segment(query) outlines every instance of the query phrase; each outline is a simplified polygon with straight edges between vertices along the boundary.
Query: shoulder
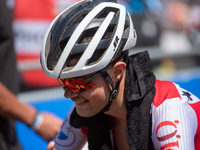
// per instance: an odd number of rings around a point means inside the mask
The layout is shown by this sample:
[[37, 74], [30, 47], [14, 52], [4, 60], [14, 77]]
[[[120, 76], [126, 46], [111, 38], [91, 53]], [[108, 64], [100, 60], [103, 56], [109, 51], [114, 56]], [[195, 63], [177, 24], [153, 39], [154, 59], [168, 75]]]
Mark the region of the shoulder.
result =
[[169, 81], [164, 81], [156, 80], [155, 87], [155, 94], [153, 102], [153, 104], [157, 107], [162, 104], [165, 100], [174, 98], [176, 97], [181, 99], [180, 93], [179, 92], [176, 86], [173, 82]]
[[182, 88], [178, 85], [170, 81], [163, 81], [157, 80], [155, 84], [155, 97], [154, 97], [151, 111], [152, 113], [152, 137], [154, 144], [155, 148], [158, 149], [165, 145], [169, 145], [169, 148], [172, 141], [177, 143], [180, 149], [194, 149], [194, 144], [195, 142], [195, 147], [199, 147], [200, 139], [200, 130], [199, 126], [200, 122], [200, 109], [198, 109], [200, 106], [200, 100], [190, 92]]
[[170, 81], [164, 81], [156, 80], [155, 87], [155, 95], [153, 100], [153, 104], [157, 107], [158, 107], [164, 103], [166, 101], [176, 99], [183, 103], [187, 103], [192, 106], [196, 106], [200, 102], [199, 98], [198, 98], [190, 92], [182, 88], [178, 85]]

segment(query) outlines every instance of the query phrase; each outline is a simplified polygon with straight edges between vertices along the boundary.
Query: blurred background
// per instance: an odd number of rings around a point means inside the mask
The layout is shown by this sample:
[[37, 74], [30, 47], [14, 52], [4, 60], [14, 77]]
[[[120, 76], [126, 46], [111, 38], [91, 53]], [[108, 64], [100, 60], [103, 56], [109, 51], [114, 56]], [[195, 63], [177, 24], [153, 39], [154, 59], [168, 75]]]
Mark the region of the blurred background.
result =
[[[200, 0], [118, 0], [118, 2], [124, 5], [131, 16], [138, 36], [136, 47], [130, 50], [130, 55], [131, 55], [140, 51], [148, 50], [152, 61], [151, 67], [157, 78], [164, 80], [170, 80], [178, 84], [185, 89], [190, 91], [197, 96], [200, 97], [200, 16]], [[20, 92], [18, 96], [20, 100], [30, 104], [36, 107], [40, 110], [47, 110], [55, 113], [64, 118], [68, 110], [73, 103], [69, 99], [65, 99], [63, 95], [63, 91], [56, 79], [52, 79], [46, 76], [43, 72], [40, 65], [40, 53], [43, 37], [51, 21], [63, 10], [79, 0], [7, 0], [7, 4], [13, 11], [13, 28], [15, 40], [15, 45], [18, 69], [20, 73]], [[29, 150], [34, 149], [41, 150], [45, 149], [47, 143], [23, 124], [19, 122], [17, 124], [17, 133], [24, 150]]]

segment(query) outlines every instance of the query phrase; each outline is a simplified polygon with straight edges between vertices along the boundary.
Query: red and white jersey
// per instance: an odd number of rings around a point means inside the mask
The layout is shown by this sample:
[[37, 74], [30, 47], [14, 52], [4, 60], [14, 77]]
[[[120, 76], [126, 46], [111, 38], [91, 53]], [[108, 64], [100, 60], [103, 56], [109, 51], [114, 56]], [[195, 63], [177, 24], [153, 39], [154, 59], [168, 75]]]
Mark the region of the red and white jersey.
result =
[[200, 129], [198, 125], [200, 122], [200, 100], [195, 96], [189, 92], [181, 88], [176, 84], [169, 81], [163, 81], [157, 80], [155, 86], [156, 93], [152, 105], [152, 139], [154, 146], [156, 150], [192, 150], [196, 149], [196, 150], [200, 149]]
[[[200, 150], [200, 129], [198, 125], [200, 122], [200, 100], [189, 92], [181, 88], [176, 84], [172, 82], [168, 81], [164, 81], [156, 80], [155, 87], [155, 92], [156, 90], [155, 96], [153, 100], [151, 108], [152, 118], [152, 139], [154, 146], [154, 150], [195, 150], [193, 149]], [[76, 129], [70, 126], [69, 121], [70, 116], [74, 106], [73, 106], [69, 112], [62, 127], [60, 132], [55, 140], [56, 144], [55, 145], [56, 150], [71, 150], [80, 149], [84, 145], [87, 140], [87, 128]], [[111, 136], [111, 140], [113, 139]]]

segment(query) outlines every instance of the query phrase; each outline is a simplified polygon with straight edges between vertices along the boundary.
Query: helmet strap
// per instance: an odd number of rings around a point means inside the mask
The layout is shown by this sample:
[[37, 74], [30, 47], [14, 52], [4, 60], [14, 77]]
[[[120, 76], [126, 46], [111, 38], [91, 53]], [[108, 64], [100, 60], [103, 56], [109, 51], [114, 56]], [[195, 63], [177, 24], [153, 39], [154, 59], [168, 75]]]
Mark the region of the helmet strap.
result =
[[114, 87], [113, 81], [112, 80], [108, 73], [105, 71], [102, 75], [107, 82], [111, 85], [112, 89], [112, 91], [111, 91], [108, 104], [99, 112], [101, 113], [105, 113], [103, 112], [108, 111], [113, 100], [117, 97], [119, 85], [120, 85], [122, 78], [122, 76], [117, 82], [115, 88]]
[[100, 71], [96, 74], [94, 76], [102, 75], [107, 82], [111, 85], [112, 89], [110, 95], [108, 104], [99, 112], [102, 113], [103, 113], [109, 110], [111, 104], [113, 100], [117, 97], [118, 91], [119, 86], [121, 82], [123, 75], [116, 83], [116, 84], [115, 88], [112, 80], [108, 73], [105, 71], [107, 70], [111, 67], [122, 58], [125, 60], [122, 60], [126, 63], [128, 63], [128, 51], [124, 51], [126, 52], [123, 52], [121, 56], [120, 56], [116, 59], [109, 65], [107, 67]]

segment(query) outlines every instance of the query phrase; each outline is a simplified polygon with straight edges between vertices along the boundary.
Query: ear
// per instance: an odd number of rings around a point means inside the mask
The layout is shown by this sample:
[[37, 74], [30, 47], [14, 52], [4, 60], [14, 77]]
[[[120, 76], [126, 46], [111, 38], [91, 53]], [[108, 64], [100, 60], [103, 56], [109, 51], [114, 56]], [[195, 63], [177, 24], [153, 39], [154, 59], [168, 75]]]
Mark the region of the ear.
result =
[[125, 63], [121, 61], [117, 62], [112, 68], [113, 74], [113, 81], [116, 82], [125, 74], [126, 67], [126, 63]]

